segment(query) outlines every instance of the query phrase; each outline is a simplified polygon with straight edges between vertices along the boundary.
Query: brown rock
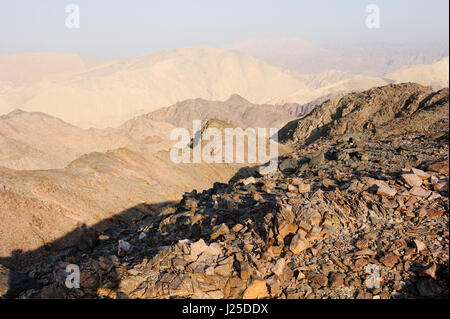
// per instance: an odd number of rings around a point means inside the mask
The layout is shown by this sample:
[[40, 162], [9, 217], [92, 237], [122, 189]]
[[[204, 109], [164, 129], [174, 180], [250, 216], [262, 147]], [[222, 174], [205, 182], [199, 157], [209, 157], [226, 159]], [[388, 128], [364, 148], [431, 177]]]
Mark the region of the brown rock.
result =
[[442, 182], [439, 182], [433, 185], [433, 189], [434, 191], [443, 193], [448, 192], [448, 182], [444, 182], [446, 181]]
[[270, 257], [275, 258], [279, 257], [282, 251], [282, 247], [280, 246], [270, 246], [267, 250], [268, 253]]
[[366, 238], [362, 238], [358, 240], [355, 244], [356, 247], [361, 250], [368, 248], [369, 244], [369, 240]]
[[279, 234], [283, 239], [290, 234], [294, 234], [297, 232], [298, 228], [298, 227], [296, 224], [290, 223], [282, 226], [279, 231]]
[[401, 177], [401, 179], [409, 185], [413, 187], [416, 186], [418, 187], [422, 185], [422, 178], [414, 174], [402, 174]]
[[211, 235], [211, 239], [214, 240], [223, 235], [225, 235], [229, 233], [230, 231], [227, 225], [223, 223], [221, 225], [217, 227]]
[[313, 283], [314, 283], [322, 287], [326, 287], [328, 284], [328, 278], [322, 274], [318, 273], [311, 272], [306, 274], [306, 278]]
[[419, 272], [419, 276], [426, 277], [430, 277], [436, 280], [436, 273], [437, 267], [436, 263], [433, 263], [424, 268]]
[[428, 170], [436, 172], [442, 174], [449, 174], [449, 160], [445, 160], [445, 161], [438, 162], [428, 166]]
[[373, 295], [369, 292], [361, 290], [361, 292], [360, 290], [357, 296], [356, 299], [373, 299]]
[[426, 179], [430, 178], [430, 174], [427, 173], [419, 169], [413, 168], [412, 167], [411, 172], [414, 174], [418, 176], [423, 180], [428, 180]]
[[233, 270], [232, 263], [227, 263], [218, 266], [214, 268], [214, 274], [227, 278], [231, 276]]
[[419, 197], [423, 197], [425, 198], [431, 195], [431, 191], [426, 190], [420, 187], [413, 187], [409, 192], [409, 194], [415, 196]]
[[396, 264], [399, 262], [399, 258], [395, 255], [393, 253], [389, 253], [384, 256], [385, 257], [380, 258], [380, 262], [385, 266], [389, 268], [391, 268]]
[[231, 231], [234, 233], [237, 233], [241, 231], [244, 227], [242, 224], [236, 224], [236, 225], [232, 227]]
[[302, 194], [311, 192], [311, 185], [309, 184], [302, 183], [298, 185], [298, 189], [299, 193], [301, 193]]
[[340, 287], [344, 285], [345, 274], [333, 272], [330, 275], [330, 287], [333, 288]]
[[253, 280], [252, 282], [247, 288], [244, 293], [242, 298], [245, 299], [258, 299], [265, 298], [269, 297], [269, 296], [265, 280]]
[[311, 245], [309, 241], [303, 238], [302, 238], [300, 234], [296, 234], [292, 239], [289, 248], [292, 253], [297, 254], [311, 247]]
[[251, 269], [249, 263], [246, 261], [244, 261], [240, 263], [240, 276], [241, 280], [248, 280], [251, 274]]
[[418, 240], [414, 240], [414, 243], [416, 247], [418, 253], [419, 252], [420, 252], [426, 249], [427, 247], [424, 243]]
[[387, 186], [381, 185], [382, 186], [378, 186], [377, 194], [383, 196], [392, 197], [396, 195], [397, 191]]
[[286, 267], [286, 260], [283, 258], [279, 258], [276, 263], [272, 268], [272, 272], [279, 276], [279, 277], [283, 277], [282, 276]]

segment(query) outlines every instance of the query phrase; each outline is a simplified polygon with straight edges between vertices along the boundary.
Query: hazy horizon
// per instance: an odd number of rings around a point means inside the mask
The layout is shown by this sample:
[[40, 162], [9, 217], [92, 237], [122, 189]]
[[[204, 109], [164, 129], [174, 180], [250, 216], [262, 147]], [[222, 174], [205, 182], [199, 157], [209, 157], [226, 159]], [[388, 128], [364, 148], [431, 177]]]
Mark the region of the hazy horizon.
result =
[[[34, 2], [19, 0], [13, 3], [0, 3], [1, 31], [0, 55], [7, 55], [30, 52], [48, 52], [71, 53], [88, 57], [126, 57], [192, 46], [208, 46], [223, 48], [239, 40], [253, 38], [291, 38], [300, 39], [319, 47], [363, 44], [374, 46], [381, 44], [418, 46], [435, 45], [448, 46], [448, 0], [434, 0], [432, 5], [422, 1], [361, 1], [357, 3], [340, 3], [328, 0], [316, 2], [285, 0], [275, 2], [266, 0], [239, 2], [234, 0], [225, 2], [213, 1], [179, 2], [133, 0], [121, 3], [117, 1], [65, 1], [57, 4], [49, 0]], [[380, 10], [380, 28], [368, 29], [364, 22], [368, 15], [365, 8], [369, 4], [377, 4]], [[80, 28], [68, 29], [65, 23], [70, 13], [66, 13], [66, 6], [72, 3], [79, 6]]]

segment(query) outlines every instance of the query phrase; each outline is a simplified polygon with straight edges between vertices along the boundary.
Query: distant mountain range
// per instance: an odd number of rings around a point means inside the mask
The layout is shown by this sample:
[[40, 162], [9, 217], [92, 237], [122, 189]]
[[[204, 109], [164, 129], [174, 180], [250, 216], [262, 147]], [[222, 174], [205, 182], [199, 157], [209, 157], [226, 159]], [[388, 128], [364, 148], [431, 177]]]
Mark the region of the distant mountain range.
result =
[[[36, 54], [2, 57], [0, 63], [0, 114], [6, 114], [18, 108], [29, 112], [43, 112], [82, 128], [94, 127], [98, 128], [115, 127], [134, 117], [187, 100], [201, 98], [207, 100], [224, 101], [234, 94], [238, 94], [252, 103], [282, 105], [286, 103], [317, 104], [330, 97], [395, 82], [420, 81], [421, 84], [442, 87], [448, 85], [448, 77], [443, 70], [448, 70], [448, 58], [432, 66], [425, 65], [401, 70], [387, 74], [387, 70], [393, 70], [392, 65], [405, 66], [417, 61], [429, 61], [433, 57], [441, 58], [441, 54], [425, 54], [427, 58], [399, 60], [383, 68], [374, 60], [374, 67], [384, 69], [382, 78], [379, 72], [351, 72], [333, 59], [329, 60], [327, 56], [320, 56], [314, 47], [303, 42], [294, 50], [296, 44], [286, 40], [286, 44], [279, 49], [266, 50], [275, 56], [288, 49], [294, 52], [304, 52], [330, 63], [330, 68], [316, 74], [309, 74], [305, 71], [298, 73], [296, 68], [285, 70], [270, 65], [248, 54], [233, 50], [224, 50], [205, 47], [196, 47], [156, 53], [133, 58], [121, 59], [90, 67], [81, 58], [72, 55]], [[294, 60], [314, 66], [316, 61], [293, 55]], [[359, 53], [361, 58], [371, 60], [372, 56], [363, 51]], [[18, 68], [22, 71], [16, 74], [11, 71]], [[255, 53], [243, 45], [243, 50]], [[321, 54], [328, 50], [320, 49]], [[352, 62], [358, 63], [355, 56]], [[442, 52], [437, 49], [431, 52]]]
[[251, 38], [237, 41], [225, 47], [227, 48], [245, 52], [275, 66], [301, 74], [326, 72], [331, 69], [336, 69], [350, 73], [371, 76], [383, 77], [399, 68], [420, 64], [430, 64], [444, 57], [449, 55], [449, 44], [391, 44], [387, 43], [326, 45], [315, 45], [297, 38]]

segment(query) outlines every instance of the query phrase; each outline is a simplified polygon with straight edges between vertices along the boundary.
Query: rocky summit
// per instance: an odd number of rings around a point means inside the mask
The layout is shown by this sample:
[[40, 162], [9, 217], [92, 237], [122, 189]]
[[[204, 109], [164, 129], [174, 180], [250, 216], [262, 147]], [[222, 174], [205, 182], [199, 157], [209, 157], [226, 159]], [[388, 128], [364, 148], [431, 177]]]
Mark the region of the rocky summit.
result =
[[[97, 233], [88, 231], [77, 245], [62, 250], [30, 266], [12, 270], [0, 268], [0, 295], [14, 298], [296, 298], [344, 298], [371, 299], [438, 298], [449, 297], [449, 224], [448, 89], [439, 91], [413, 84], [387, 86], [345, 96], [338, 101], [329, 101], [316, 108], [309, 116], [298, 121], [291, 142], [297, 149], [279, 158], [278, 170], [267, 173], [263, 170], [251, 170], [250, 176], [225, 183], [216, 183], [210, 189], [185, 193], [181, 201], [160, 206], [156, 214], [141, 217], [134, 222]], [[80, 289], [66, 288], [66, 267], [71, 264], [80, 266]]]

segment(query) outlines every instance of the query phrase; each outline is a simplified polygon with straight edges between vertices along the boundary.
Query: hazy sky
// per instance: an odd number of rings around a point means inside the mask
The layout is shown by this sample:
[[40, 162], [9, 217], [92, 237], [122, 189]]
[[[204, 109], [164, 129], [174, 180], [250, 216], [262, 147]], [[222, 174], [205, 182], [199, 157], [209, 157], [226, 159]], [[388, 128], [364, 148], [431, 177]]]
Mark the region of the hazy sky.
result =
[[[239, 39], [259, 37], [296, 37], [317, 44], [326, 44], [372, 42], [405, 43], [448, 43], [449, 31], [449, 0], [374, 0], [370, 1], [352, 0], [177, 0], [77, 0], [70, 1], [51, 0], [0, 0], [0, 55], [24, 52], [70, 52], [82, 55], [105, 56], [127, 56], [174, 48], [196, 45], [222, 46]], [[371, 3], [379, 5], [381, 28], [369, 30], [365, 25], [366, 16], [365, 7]], [[77, 4], [80, 10], [80, 29], [68, 29], [65, 24], [67, 15], [65, 6], [72, 3]]]

